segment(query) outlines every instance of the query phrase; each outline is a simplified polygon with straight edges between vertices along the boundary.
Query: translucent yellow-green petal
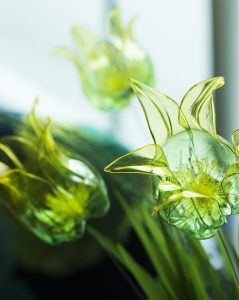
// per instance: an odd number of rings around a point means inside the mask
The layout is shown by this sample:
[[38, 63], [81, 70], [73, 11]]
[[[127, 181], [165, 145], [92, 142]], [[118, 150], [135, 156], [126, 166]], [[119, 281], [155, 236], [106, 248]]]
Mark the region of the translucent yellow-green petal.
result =
[[126, 26], [124, 26], [122, 22], [121, 11], [119, 7], [115, 6], [111, 11], [109, 15], [108, 26], [108, 35], [110, 40], [116, 47], [120, 47], [125, 43], [128, 41], [134, 41], [133, 28], [134, 23], [136, 18], [134, 17], [132, 18]]
[[[199, 198], [203, 199], [204, 198], [209, 198], [205, 195], [199, 194], [192, 191], [181, 191], [178, 189], [181, 189], [181, 186], [176, 185], [174, 189], [175, 190], [167, 190], [167, 192], [169, 191], [173, 191], [177, 190], [179, 191], [175, 193], [174, 193], [168, 197], [165, 201], [160, 202], [154, 209], [153, 214], [160, 212], [163, 209], [171, 205], [172, 204], [177, 203], [182, 200], [184, 199], [191, 198]], [[159, 186], [159, 188], [162, 192], [163, 191], [160, 187], [161, 183]]]
[[[217, 138], [216, 128], [215, 115], [215, 111], [213, 99], [213, 92], [224, 85], [224, 77], [216, 77], [201, 82], [192, 87], [185, 95], [181, 103], [180, 108], [184, 114], [191, 128], [204, 130], [208, 132]], [[183, 122], [181, 125], [184, 126]]]
[[158, 189], [163, 192], [165, 192], [179, 190], [181, 189], [181, 186], [178, 184], [176, 184], [170, 181], [161, 181], [158, 185]]
[[84, 27], [77, 26], [73, 26], [72, 31], [72, 38], [75, 44], [77, 50], [77, 54], [78, 54], [80, 58], [87, 58], [85, 57], [92, 55], [90, 54], [98, 48], [98, 47], [102, 47], [103, 45], [102, 41], [99, 36], [90, 30]]
[[98, 36], [88, 29], [83, 27], [77, 26], [73, 26], [71, 34], [72, 34], [72, 38], [76, 48], [76, 53], [75, 53], [69, 49], [64, 47], [59, 47], [55, 49], [54, 48], [53, 54], [60, 56], [73, 62], [77, 67], [81, 67], [82, 68], [86, 63], [87, 65], [87, 60], [91, 57], [93, 53], [96, 53], [96, 49], [100, 48], [105, 47], [104, 43]]
[[239, 158], [239, 129], [235, 131], [232, 133], [232, 141], [235, 153], [238, 158]]
[[157, 145], [152, 144], [138, 149], [131, 152], [117, 159], [107, 166], [105, 169], [106, 172], [117, 173], [136, 173], [152, 175], [163, 176], [173, 176], [168, 166], [166, 158], [161, 147]]
[[163, 145], [168, 138], [173, 135], [178, 133], [184, 129], [179, 125], [177, 117], [179, 112], [179, 107], [175, 101], [166, 95], [153, 89], [150, 87], [136, 80], [131, 79], [131, 86], [141, 105], [145, 115], [148, 125], [150, 131], [153, 139], [156, 144]]
[[[183, 230], [198, 239], [206, 239], [212, 237], [216, 232], [217, 228], [223, 226], [226, 222], [226, 216], [231, 214], [231, 209], [228, 203], [225, 204], [225, 207], [219, 205], [218, 202], [213, 199], [195, 197], [195, 194], [190, 192], [183, 192], [172, 195], [167, 201], [161, 203], [155, 207], [153, 212], [156, 213], [159, 211], [161, 216], [170, 224], [175, 226], [180, 229]], [[192, 199], [190, 195], [194, 197]]]
[[123, 26], [122, 22], [121, 21], [121, 12], [119, 8], [120, 7], [115, 6], [111, 11], [109, 15], [108, 26], [108, 33], [111, 40], [115, 45], [121, 46], [124, 41], [125, 38], [127, 38], [127, 32]]
[[6, 145], [2, 143], [0, 143], [0, 152], [2, 152], [11, 162], [15, 167], [20, 169], [23, 170], [25, 169], [24, 166], [15, 154], [8, 145]]
[[59, 47], [53, 50], [53, 52], [54, 55], [61, 57], [70, 61], [76, 65], [76, 66], [81, 68], [81, 62], [75, 53], [71, 51], [71, 50], [64, 47]]
[[239, 212], [239, 166], [239, 162], [236, 162], [229, 168], [222, 181], [222, 186], [225, 194], [231, 206], [232, 210], [232, 214], [238, 214]]

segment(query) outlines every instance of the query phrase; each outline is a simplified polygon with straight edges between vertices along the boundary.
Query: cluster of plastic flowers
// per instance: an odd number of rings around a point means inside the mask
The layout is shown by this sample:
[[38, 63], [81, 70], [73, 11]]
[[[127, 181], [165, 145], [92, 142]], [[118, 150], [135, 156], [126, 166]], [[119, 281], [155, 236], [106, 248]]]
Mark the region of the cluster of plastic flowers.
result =
[[34, 233], [41, 239], [46, 242], [52, 244], [56, 244], [80, 238], [84, 232], [87, 219], [103, 216], [107, 211], [109, 207], [109, 202], [105, 185], [102, 178], [94, 168], [84, 159], [73, 153], [66, 152], [63, 148], [56, 144], [49, 129], [50, 123], [49, 119], [42, 125], [37, 119], [35, 115], [35, 109], [33, 109], [23, 127], [19, 129], [19, 135], [6, 136], [0, 139], [0, 200], [5, 205]]
[[224, 84], [224, 78], [217, 77], [202, 82], [192, 87], [185, 95], [180, 105], [167, 96], [137, 81], [132, 80], [132, 87], [139, 100], [144, 112], [154, 144], [140, 148], [119, 158], [106, 167], [106, 171], [114, 173], [139, 173], [152, 175], [152, 183], [153, 195], [156, 202], [153, 211], [154, 215], [158, 213], [169, 223], [199, 239], [205, 239], [215, 235], [218, 229], [226, 223], [226, 216], [239, 213], [239, 130], [232, 133], [232, 143], [228, 142], [218, 135], [216, 131], [215, 116], [213, 97], [213, 92]]
[[153, 74], [152, 65], [148, 56], [144, 50], [137, 43], [133, 35], [133, 18], [125, 28], [122, 24], [119, 8], [115, 7], [109, 14], [108, 23], [108, 30], [107, 39], [102, 39], [92, 32], [85, 28], [75, 26], [72, 30], [72, 37], [76, 47], [76, 53], [66, 48], [57, 48], [54, 53], [71, 61], [76, 67], [80, 75], [84, 91], [90, 102], [99, 109], [104, 110], [115, 108], [121, 108], [127, 106], [132, 96], [132, 91], [129, 84], [128, 78], [133, 77], [147, 84], [152, 84], [153, 78]]

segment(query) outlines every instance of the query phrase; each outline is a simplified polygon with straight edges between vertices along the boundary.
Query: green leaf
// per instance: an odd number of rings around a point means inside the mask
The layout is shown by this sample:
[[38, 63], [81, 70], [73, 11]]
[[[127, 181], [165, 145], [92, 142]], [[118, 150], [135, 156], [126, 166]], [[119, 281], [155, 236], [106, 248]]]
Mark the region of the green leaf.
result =
[[193, 239], [190, 239], [190, 246], [192, 249], [192, 259], [199, 270], [201, 269], [203, 270], [203, 274], [205, 274], [206, 280], [212, 289], [213, 294], [215, 295], [215, 299], [220, 300], [227, 300], [227, 298], [223, 292], [223, 291], [219, 277], [216, 271], [212, 266], [209, 260], [208, 256], [205, 251], [201, 244], [197, 240]]
[[192, 263], [191, 259], [187, 259], [187, 265], [185, 266], [188, 271], [189, 271], [194, 289], [194, 293], [198, 300], [210, 300], [207, 290], [205, 286], [205, 283], [202, 278], [199, 270], [194, 263]]
[[223, 257], [226, 269], [226, 272], [228, 276], [230, 281], [234, 286], [234, 290], [239, 300], [239, 280], [236, 268], [230, 254], [228, 246], [227, 247], [228, 243], [223, 234], [222, 230], [219, 230], [217, 235], [218, 245], [221, 253]]
[[99, 242], [104, 249], [118, 259], [121, 264], [127, 269], [129, 270], [134, 277], [138, 282], [147, 296], [152, 300], [156, 300], [160, 299], [165, 300], [170, 300], [169, 296], [168, 296], [163, 288], [160, 284], [156, 283], [153, 277], [137, 263], [124, 247], [119, 244], [114, 244], [107, 238], [99, 232], [91, 227], [86, 228], [90, 234]]
[[172, 278], [171, 273], [170, 273], [168, 268], [165, 268], [164, 264], [160, 261], [164, 261], [164, 257], [162, 257], [162, 255], [158, 250], [155, 244], [145, 229], [143, 225], [143, 221], [140, 215], [139, 215], [138, 219], [136, 215], [132, 213], [133, 210], [121, 196], [118, 192], [117, 194], [117, 198], [125, 212], [131, 223], [138, 236], [144, 247], [148, 255], [148, 256], [152, 263], [159, 276], [161, 281], [171, 298], [169, 299], [173, 299], [177, 300], [177, 296], [171, 286], [171, 282]]

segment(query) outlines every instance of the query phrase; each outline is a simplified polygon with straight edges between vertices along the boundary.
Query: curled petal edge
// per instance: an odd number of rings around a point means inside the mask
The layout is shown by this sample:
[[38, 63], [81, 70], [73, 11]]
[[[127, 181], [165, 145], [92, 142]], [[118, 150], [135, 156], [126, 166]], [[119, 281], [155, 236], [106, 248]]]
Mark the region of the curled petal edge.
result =
[[[218, 138], [216, 131], [216, 120], [214, 104], [213, 96], [214, 90], [218, 89], [224, 85], [224, 77], [215, 77], [201, 82], [191, 87], [185, 95], [180, 105], [180, 110], [186, 118], [191, 129], [198, 129], [206, 131], [214, 137]], [[179, 114], [179, 122], [181, 126], [185, 127], [185, 125], [182, 121]]]
[[167, 160], [161, 147], [155, 144], [149, 144], [151, 145], [144, 146], [118, 158], [107, 166], [106, 166], [104, 170], [111, 173], [135, 173], [151, 175], [160, 176], [164, 176], [173, 177], [173, 173], [168, 166]]

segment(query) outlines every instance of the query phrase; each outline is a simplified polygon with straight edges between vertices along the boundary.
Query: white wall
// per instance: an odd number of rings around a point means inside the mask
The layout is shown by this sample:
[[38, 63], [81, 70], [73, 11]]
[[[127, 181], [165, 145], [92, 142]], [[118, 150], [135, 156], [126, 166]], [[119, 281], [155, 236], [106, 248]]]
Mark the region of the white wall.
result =
[[[86, 25], [99, 32], [103, 30], [103, 23], [104, 1], [94, 0], [81, 1], [73, 0], [63, 1], [50, 0], [33, 1], [27, 0], [9, 0], [0, 2], [0, 109], [5, 108], [26, 112], [30, 110], [33, 98], [38, 95], [40, 99], [39, 109], [40, 113], [48, 114], [59, 120], [89, 123], [104, 129], [109, 127], [110, 119], [109, 113], [100, 113], [90, 106], [82, 93], [77, 74], [72, 66], [67, 61], [51, 56], [51, 49], [60, 45], [71, 45], [70, 32], [71, 26], [76, 23]], [[157, 88], [176, 99], [181, 99], [186, 90], [193, 84], [211, 76], [212, 71], [211, 46], [211, 13], [210, 9], [211, 1], [205, 0], [147, 0], [124, 0], [119, 1], [122, 5], [125, 20], [136, 14], [140, 15], [135, 27], [138, 39], [151, 55], [155, 68], [157, 79]], [[135, 99], [131, 106], [120, 113], [121, 122], [118, 132], [118, 137], [132, 148], [151, 142], [142, 113]]]

